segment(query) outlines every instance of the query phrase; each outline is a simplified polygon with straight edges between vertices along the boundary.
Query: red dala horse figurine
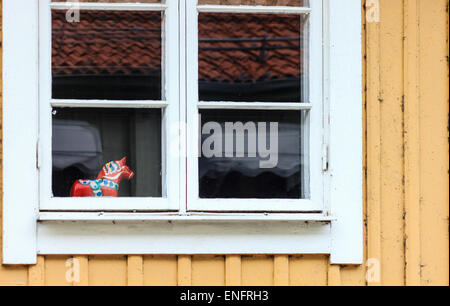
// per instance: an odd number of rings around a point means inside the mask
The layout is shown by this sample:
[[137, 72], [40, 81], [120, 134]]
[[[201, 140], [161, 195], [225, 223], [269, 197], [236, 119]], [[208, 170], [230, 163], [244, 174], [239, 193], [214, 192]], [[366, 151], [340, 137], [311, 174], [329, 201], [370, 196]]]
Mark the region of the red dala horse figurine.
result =
[[123, 178], [130, 180], [134, 177], [134, 173], [129, 168], [126, 164], [126, 156], [124, 158], [118, 161], [112, 161], [106, 164], [102, 169], [95, 180], [81, 179], [76, 181], [71, 188], [71, 197], [117, 197], [118, 195], [120, 182]]

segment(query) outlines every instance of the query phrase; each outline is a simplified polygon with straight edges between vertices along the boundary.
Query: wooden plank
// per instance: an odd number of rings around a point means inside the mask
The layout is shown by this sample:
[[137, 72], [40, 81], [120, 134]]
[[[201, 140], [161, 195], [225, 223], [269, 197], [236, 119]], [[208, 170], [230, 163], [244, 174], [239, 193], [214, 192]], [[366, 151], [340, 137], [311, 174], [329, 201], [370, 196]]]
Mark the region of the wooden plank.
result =
[[178, 257], [178, 285], [181, 286], [191, 286], [192, 284], [192, 261], [191, 256], [185, 255], [181, 255], [179, 256]]
[[144, 286], [173, 286], [177, 285], [177, 257], [169, 255], [159, 255], [153, 256], [144, 256]]
[[0, 286], [23, 286], [27, 285], [28, 281], [28, 274], [27, 267], [25, 266], [6, 266], [0, 265]]
[[406, 285], [420, 285], [420, 280], [420, 187], [420, 137], [419, 114], [420, 110], [419, 105], [420, 100], [419, 93], [419, 58], [420, 56], [418, 35], [420, 30], [419, 23], [418, 0], [405, 0], [405, 5], [404, 9], [405, 15], [404, 20], [405, 42], [404, 68], [405, 72], [405, 103], [404, 107], [405, 129], [405, 237]]
[[381, 188], [380, 208], [381, 240], [381, 271], [383, 278], [383, 285], [404, 285], [404, 224], [403, 220], [404, 208], [404, 194], [403, 177], [404, 173], [403, 160], [403, 55], [403, 19], [397, 17], [403, 15], [403, 0], [382, 0], [381, 5], [383, 9], [380, 18], [380, 48], [381, 52], [380, 63], [380, 87], [382, 100], [380, 104], [380, 128], [381, 142], [380, 146], [381, 158], [380, 162]]
[[274, 285], [277, 286], [288, 286], [289, 284], [289, 256], [287, 255], [278, 255], [274, 256]]
[[240, 286], [241, 284], [241, 256], [239, 255], [227, 255], [225, 264], [226, 266], [226, 285], [229, 286]]
[[375, 258], [381, 261], [381, 210], [380, 206], [381, 200], [381, 128], [381, 114], [380, 105], [382, 98], [380, 79], [381, 78], [380, 71], [380, 23], [376, 21], [366, 23], [367, 71], [366, 77], [367, 79], [367, 175], [367, 222], [368, 258]]
[[225, 286], [225, 256], [209, 255], [198, 255], [192, 257], [192, 286]]
[[45, 258], [45, 286], [72, 286], [72, 280], [73, 274], [71, 274], [71, 269], [77, 267], [72, 266], [69, 260], [72, 258], [69, 256], [49, 256]]
[[90, 256], [89, 259], [89, 285], [98, 286], [125, 286], [127, 283], [127, 260], [126, 256]]
[[303, 255], [299, 256], [291, 256], [289, 265], [290, 281], [290, 285], [295, 286], [326, 286], [327, 284], [328, 260], [328, 256], [322, 255]]
[[75, 281], [73, 282], [73, 286], [88, 286], [89, 284], [89, 257], [87, 256], [75, 256], [72, 258], [76, 261], [79, 268], [79, 278]]
[[328, 276], [327, 274], [328, 281], [328, 285], [331, 286], [339, 286], [341, 285], [341, 281], [340, 266], [338, 265], [329, 265], [328, 268]]
[[418, 199], [421, 209], [419, 219], [420, 223], [416, 223], [416, 229], [420, 229], [420, 243], [421, 285], [443, 285], [448, 286], [449, 282], [449, 146], [449, 132], [448, 128], [449, 102], [448, 37], [449, 33], [448, 14], [448, 1], [444, 0], [427, 1], [421, 0], [417, 3], [419, 15], [420, 26], [418, 36], [419, 44], [419, 56], [420, 77], [418, 81], [420, 102], [417, 107], [419, 117], [420, 169], [420, 199]]
[[37, 260], [37, 264], [28, 267], [28, 285], [33, 286], [44, 286], [45, 284], [45, 260], [44, 256], [38, 256]]
[[343, 286], [365, 286], [366, 284], [366, 266], [364, 265], [352, 265], [350, 266], [342, 266], [340, 270], [340, 284]]
[[143, 257], [138, 255], [131, 255], [127, 257], [127, 282], [128, 286], [142, 286], [144, 283], [143, 261]]
[[256, 256], [243, 256], [241, 260], [242, 266], [242, 286], [272, 286], [274, 283], [274, 263], [273, 256], [260, 255]]

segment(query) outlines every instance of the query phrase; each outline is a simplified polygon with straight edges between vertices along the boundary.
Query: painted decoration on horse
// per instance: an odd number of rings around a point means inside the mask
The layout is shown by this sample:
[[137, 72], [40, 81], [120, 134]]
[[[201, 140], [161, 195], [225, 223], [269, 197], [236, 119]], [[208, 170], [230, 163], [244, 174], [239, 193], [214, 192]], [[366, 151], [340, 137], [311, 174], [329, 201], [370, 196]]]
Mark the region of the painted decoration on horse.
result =
[[126, 164], [126, 157], [125, 157], [118, 161], [111, 161], [104, 166], [98, 175], [96, 179], [92, 180], [88, 179], [82, 179], [78, 180], [72, 185], [71, 192], [71, 197], [117, 197], [121, 180], [124, 179], [130, 180], [134, 177], [134, 173]]

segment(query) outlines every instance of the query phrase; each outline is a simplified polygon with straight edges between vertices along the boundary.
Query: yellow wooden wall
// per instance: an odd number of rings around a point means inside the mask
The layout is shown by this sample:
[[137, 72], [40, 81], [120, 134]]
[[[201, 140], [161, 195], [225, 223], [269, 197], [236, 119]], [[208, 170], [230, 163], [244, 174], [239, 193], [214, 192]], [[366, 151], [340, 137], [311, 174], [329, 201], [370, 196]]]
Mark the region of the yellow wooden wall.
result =
[[[448, 0], [380, 0], [380, 22], [364, 23], [364, 77], [366, 90], [363, 94], [365, 141], [365, 258], [379, 260], [382, 285], [449, 285], [449, 174], [448, 115], [449, 111], [448, 58]], [[245, 285], [366, 285], [366, 266], [330, 266], [328, 256], [217, 256], [78, 256], [81, 270], [80, 283], [67, 283], [65, 277], [67, 256], [40, 256], [36, 266], [8, 267], [0, 265], [0, 285]]]

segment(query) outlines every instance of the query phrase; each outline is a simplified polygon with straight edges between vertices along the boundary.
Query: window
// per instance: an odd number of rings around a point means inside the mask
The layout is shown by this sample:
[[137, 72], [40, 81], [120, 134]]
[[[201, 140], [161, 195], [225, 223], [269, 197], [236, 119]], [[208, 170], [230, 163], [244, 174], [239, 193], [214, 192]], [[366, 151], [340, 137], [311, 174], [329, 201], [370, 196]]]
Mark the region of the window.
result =
[[198, 41], [198, 44], [188, 45], [187, 56], [187, 107], [188, 121], [196, 125], [200, 122], [200, 135], [193, 133], [192, 143], [200, 142], [199, 153], [188, 154], [188, 197], [188, 208], [197, 211], [229, 211], [296, 212], [323, 211], [323, 178], [321, 166], [321, 151], [323, 140], [322, 101], [322, 5], [320, 1], [261, 1], [252, 6], [247, 6], [248, 1], [200, 1], [197, 7], [187, 6], [187, 41]]
[[[248, 253], [330, 253], [334, 263], [360, 263], [362, 247], [361, 104], [360, 7], [349, 0], [339, 5], [327, 0], [167, 0], [77, 1], [23, 0], [4, 5], [5, 16], [4, 117], [5, 263], [33, 263], [37, 254], [59, 254]], [[19, 31], [28, 39], [17, 40], [13, 35]], [[30, 192], [22, 193], [19, 185], [31, 186]], [[13, 241], [12, 235], [25, 238]], [[32, 50], [30, 56], [22, 50]], [[16, 173], [27, 173], [23, 178]]]
[[[40, 1], [40, 72], [42, 76], [40, 86], [40, 128], [39, 143], [40, 211], [175, 211], [179, 209], [179, 164], [178, 154], [170, 154], [169, 130], [179, 121], [178, 38], [178, 9], [176, 0], [165, 4], [155, 1], [117, 1], [113, 4], [106, 1], [81, 2], [76, 5], [58, 1]], [[123, 157], [127, 158], [120, 167], [127, 167], [134, 174], [129, 180], [124, 173], [119, 179], [98, 182], [91, 180], [104, 178], [100, 176], [103, 166], [110, 162], [118, 163]], [[73, 184], [78, 181], [86, 184], [85, 188], [93, 197], [78, 197]], [[117, 197], [111, 197], [101, 191], [109, 182], [118, 192]]]

